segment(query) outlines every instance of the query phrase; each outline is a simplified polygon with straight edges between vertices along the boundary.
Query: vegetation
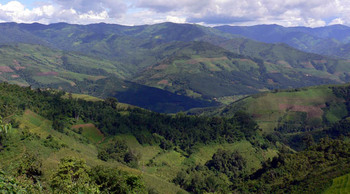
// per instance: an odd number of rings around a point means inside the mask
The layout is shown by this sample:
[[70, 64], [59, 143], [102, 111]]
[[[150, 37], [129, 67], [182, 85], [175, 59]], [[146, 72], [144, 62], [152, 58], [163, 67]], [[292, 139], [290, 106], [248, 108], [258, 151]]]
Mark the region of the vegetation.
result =
[[309, 193], [319, 193], [331, 185], [333, 179], [348, 173], [350, 169], [349, 162], [349, 148], [348, 150], [349, 143], [341, 140], [333, 140], [326, 138], [321, 140], [319, 144], [312, 145], [304, 151], [296, 153], [282, 153], [271, 161], [264, 164], [264, 167], [251, 176], [246, 188], [248, 192], [264, 192], [268, 193], [275, 192], [285, 192], [298, 193], [302, 192]]
[[[147, 163], [147, 170], [153, 174], [152, 169], [157, 168], [162, 168], [167, 172], [171, 172], [167, 180], [171, 181], [181, 169], [172, 170], [173, 164], [166, 159], [168, 155], [177, 160], [183, 158], [181, 162], [199, 164], [190, 158], [196, 152], [199, 146], [213, 144], [233, 144], [245, 141], [254, 148], [262, 152], [261, 146], [267, 141], [258, 135], [259, 131], [256, 124], [251, 117], [243, 112], [238, 112], [231, 118], [188, 116], [184, 114], [168, 115], [157, 113], [131, 106], [121, 107], [116, 99], [107, 99], [103, 101], [88, 101], [65, 97], [63, 92], [54, 90], [34, 90], [29, 87], [21, 87], [1, 82], [0, 87], [2, 95], [0, 100], [2, 105], [0, 112], [5, 117], [11, 117], [14, 122], [20, 122], [16, 125], [20, 130], [11, 130], [7, 150], [0, 152], [5, 158], [19, 157], [26, 159], [10, 164], [5, 160], [1, 160], [7, 168], [6, 180], [12, 180], [19, 181], [18, 185], [27, 191], [30, 186], [36, 192], [42, 191], [47, 192], [51, 190], [64, 193], [68, 190], [79, 192], [111, 192], [107, 189], [123, 189], [129, 192], [153, 192], [151, 188], [146, 188], [137, 176], [130, 175], [115, 168], [115, 163], [120, 167], [126, 165], [135, 169], [143, 169]], [[103, 138], [98, 141], [89, 141], [89, 134], [82, 128], [89, 125], [82, 123], [90, 123], [96, 126], [95, 130], [102, 132]], [[123, 135], [132, 135], [136, 142], [132, 144], [123, 138]], [[152, 152], [150, 156], [142, 156], [145, 150], [157, 149], [157, 152]], [[121, 180], [120, 185], [114, 185], [107, 180]], [[76, 159], [76, 155], [84, 155], [84, 159]], [[105, 173], [113, 171], [117, 178]], [[51, 172], [47, 170], [49, 166], [57, 170]], [[214, 173], [208, 181], [216, 180]], [[51, 161], [61, 159], [58, 164]], [[40, 154], [34, 151], [40, 149]], [[80, 130], [75, 127], [82, 126]], [[84, 162], [89, 160], [89, 165]], [[22, 178], [25, 180], [22, 184]]]
[[348, 40], [349, 36], [348, 35], [350, 30], [349, 27], [341, 25], [327, 26], [319, 28], [312, 28], [302, 27], [304, 28], [292, 27], [291, 28], [275, 25], [259, 25], [255, 26], [248, 27], [232, 26], [220, 26], [214, 28], [224, 32], [239, 35], [255, 40], [268, 43], [284, 43], [303, 51], [316, 53], [325, 55], [345, 58], [349, 58], [348, 51]]
[[[118, 100], [112, 98], [100, 101], [89, 101], [65, 97], [63, 92], [52, 90], [39, 90], [2, 83], [0, 89], [2, 94], [1, 99], [1, 113], [4, 118], [11, 118], [17, 129], [8, 131], [7, 147], [0, 152], [2, 158], [1, 163], [7, 168], [2, 169], [0, 188], [4, 191], [31, 191], [36, 193], [59, 192], [65, 193], [69, 191], [95, 193], [99, 192], [138, 193], [150, 193], [158, 191], [170, 191], [151, 184], [149, 179], [153, 176], [163, 178], [164, 183], [169, 189], [172, 182], [191, 193], [218, 192], [224, 193], [233, 192], [300, 192], [323, 191], [332, 185], [332, 180], [350, 172], [347, 135], [350, 124], [347, 117], [333, 123], [323, 123], [320, 127], [326, 127], [322, 130], [315, 130], [300, 136], [303, 146], [308, 149], [297, 152], [292, 152], [282, 144], [292, 142], [285, 139], [289, 136], [279, 136], [283, 131], [269, 133], [265, 138], [261, 136], [258, 125], [250, 115], [241, 111], [236, 111], [232, 117], [189, 116], [182, 113], [171, 115], [161, 114], [130, 106], [120, 106]], [[345, 98], [347, 86], [338, 86], [339, 89], [323, 87], [332, 98], [328, 97], [330, 107], [336, 102], [345, 103], [338, 98]], [[95, 135], [100, 130], [103, 136], [99, 141], [89, 141], [90, 134], [85, 132], [86, 126], [94, 126]], [[310, 97], [309, 90], [297, 91], [297, 96], [304, 95]], [[264, 156], [272, 151], [280, 148], [277, 158], [272, 154], [268, 157]], [[13, 164], [9, 161], [15, 157], [22, 158]], [[84, 158], [73, 157], [83, 151]], [[55, 163], [49, 162], [58, 156], [60, 160]], [[262, 155], [260, 159], [254, 158], [249, 154], [258, 155]], [[40, 154], [33, 152], [36, 148], [42, 150]], [[324, 136], [343, 139], [333, 140]], [[319, 94], [314, 87], [312, 93]], [[142, 170], [144, 176], [140, 176]]]
[[[0, 52], [0, 80], [6, 82], [0, 84], [0, 192], [11, 193], [184, 193], [302, 193], [344, 191], [348, 188], [347, 177], [349, 173], [350, 86], [346, 85], [338, 86], [324, 86], [282, 90], [280, 88], [294, 88], [325, 83], [343, 83], [349, 80], [349, 62], [299, 51], [282, 44], [266, 44], [235, 37], [211, 28], [196, 25], [167, 23], [155, 25], [130, 27], [114, 25], [98, 24], [84, 26], [59, 23], [53, 25], [2, 23], [0, 28], [6, 28], [0, 36]], [[219, 102], [234, 101], [237, 96], [245, 96], [232, 104], [218, 107]], [[218, 106], [203, 109], [194, 109], [189, 116], [182, 112], [191, 108]], [[244, 95], [268, 90], [272, 91], [248, 96]], [[129, 106], [121, 102], [126, 102], [143, 107]], [[164, 114], [159, 112], [172, 112], [177, 114]], [[154, 112], [142, 108], [158, 111]]]
[[349, 61], [303, 52], [282, 44], [268, 44], [237, 37], [219, 30], [198, 25], [166, 23], [147, 26], [137, 26], [131, 27], [125, 26], [101, 24], [85, 25], [72, 25], [63, 23], [47, 25], [35, 24], [13, 24], [0, 24], [4, 30], [0, 38], [1, 47], [0, 57], [4, 60], [0, 66], [0, 80], [16, 84], [38, 88], [59, 88], [69, 92], [92, 95], [99, 98], [116, 97], [119, 101], [131, 104], [159, 112], [176, 112], [188, 110], [192, 108], [215, 106], [219, 104], [216, 100], [230, 96], [251, 94], [274, 89], [303, 87], [312, 85], [342, 83], [349, 81], [348, 71]]

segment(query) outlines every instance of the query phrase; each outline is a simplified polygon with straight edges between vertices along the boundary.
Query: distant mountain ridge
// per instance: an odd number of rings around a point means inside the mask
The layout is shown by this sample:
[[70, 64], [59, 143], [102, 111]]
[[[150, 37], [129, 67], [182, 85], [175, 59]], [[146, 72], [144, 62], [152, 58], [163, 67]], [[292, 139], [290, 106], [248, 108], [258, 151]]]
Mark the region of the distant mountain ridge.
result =
[[[35, 65], [51, 64], [51, 70], [23, 70], [26, 74], [16, 76], [3, 71], [0, 76], [1, 80], [19, 84], [30, 85], [37, 87], [50, 87], [102, 97], [115, 96], [122, 101], [161, 112], [175, 112], [203, 106], [217, 105], [217, 98], [229, 96], [250, 94], [274, 89], [303, 87], [313, 85], [343, 83], [350, 80], [350, 62], [301, 51], [284, 44], [271, 44], [260, 42], [245, 38], [240, 35], [224, 32], [220, 29], [190, 24], [163, 23], [154, 25], [132, 26], [125, 26], [113, 24], [101, 24], [80, 25], [61, 23], [46, 25], [36, 23], [32, 24], [2, 23], [0, 27], [0, 44], [11, 46], [5, 51], [10, 53], [0, 66], [11, 66], [14, 60], [23, 57], [36, 59], [29, 62]], [[69, 75], [63, 78], [58, 75], [50, 74], [54, 79], [48, 79], [39, 73], [58, 72], [57, 68]], [[55, 54], [43, 54], [46, 50], [52, 52], [58, 52], [57, 56], [66, 56], [62, 58], [54, 58]], [[284, 27], [276, 26], [263, 26], [268, 29], [278, 29], [283, 32]], [[94, 80], [90, 76], [100, 76]], [[29, 79], [22, 81], [23, 76]], [[169, 98], [170, 93], [175, 96]], [[305, 31], [309, 29], [299, 28]]]
[[214, 28], [224, 32], [242, 36], [248, 38], [258, 41], [269, 43], [285, 43], [293, 47], [306, 52], [311, 52], [319, 54], [332, 56], [346, 58], [350, 57], [349, 53], [350, 33], [350, 27], [342, 25], [334, 25], [322, 27], [315, 28], [303, 27], [285, 27], [277, 25], [267, 25], [245, 26], [229, 26], [219, 26]]

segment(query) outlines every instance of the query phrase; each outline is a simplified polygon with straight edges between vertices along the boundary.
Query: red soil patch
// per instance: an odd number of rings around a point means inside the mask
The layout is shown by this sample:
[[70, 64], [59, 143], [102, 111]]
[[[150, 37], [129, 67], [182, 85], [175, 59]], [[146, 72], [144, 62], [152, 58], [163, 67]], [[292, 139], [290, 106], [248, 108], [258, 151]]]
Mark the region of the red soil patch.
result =
[[312, 62], [301, 62], [301, 66], [302, 65], [306, 68], [314, 68], [312, 64], [310, 63]]
[[11, 75], [12, 78], [19, 78], [21, 76], [17, 75]]
[[36, 76], [57, 76], [58, 74], [58, 72], [41, 72], [36, 74], [38, 75]]
[[244, 62], [251, 61], [249, 59], [240, 59], [240, 61]]
[[17, 70], [17, 71], [22, 69], [26, 69], [26, 67], [18, 66], [13, 67]]
[[313, 60], [313, 62], [318, 63], [327, 63], [327, 60]]
[[72, 127], [73, 129], [77, 129], [81, 127], [83, 128], [88, 127], [95, 127], [95, 125], [91, 123], [87, 123], [89, 124], [85, 124], [73, 125]]
[[98, 132], [99, 135], [103, 135], [103, 134], [94, 124], [90, 123], [86, 124], [84, 124], [74, 125], [71, 127], [74, 129], [79, 129], [80, 127], [83, 128], [96, 128]]
[[273, 79], [269, 79], [267, 80], [269, 84], [274, 84], [275, 82], [274, 83]]
[[159, 85], [168, 85], [169, 84], [168, 80], [162, 80], [157, 83]]
[[155, 75], [151, 76], [151, 79], [157, 79], [163, 77], [163, 74], [159, 73], [156, 73], [158, 74], [153, 74]]
[[91, 80], [95, 81], [106, 78], [105, 76], [89, 76], [88, 79]]
[[156, 66], [152, 69], [158, 70], [162, 70], [167, 68], [169, 66], [166, 64], [163, 64]]
[[283, 104], [279, 104], [279, 109], [282, 110], [288, 110], [298, 112], [306, 112], [308, 118], [318, 118], [322, 116], [323, 115], [323, 111], [324, 110], [320, 109], [325, 107], [324, 103], [323, 105], [315, 106], [309, 106], [297, 105]]
[[287, 68], [292, 68], [292, 66], [287, 62], [283, 60], [279, 60], [278, 62], [277, 60], [277, 64], [282, 65], [286, 66], [284, 67]]
[[20, 63], [16, 60], [14, 58], [13, 63], [14, 65], [19, 66], [20, 66]]
[[220, 60], [226, 60], [229, 58], [225, 57], [220, 57], [216, 58], [199, 58], [187, 60], [186, 63], [191, 65], [196, 64], [200, 62], [210, 62]]
[[14, 70], [7, 66], [0, 66], [0, 72], [8, 73], [13, 72], [14, 72]]
[[17, 71], [22, 69], [26, 69], [25, 68], [24, 66], [23, 68], [17, 60], [13, 60], [13, 63], [14, 67]]
[[186, 63], [191, 65], [199, 63], [200, 61], [195, 59], [191, 59], [191, 60], [186, 61]]
[[287, 65], [288, 67], [289, 63], [283, 60], [280, 60], [276, 62], [279, 64], [286, 65]]
[[344, 72], [335, 72], [334, 75], [339, 76], [344, 74]]

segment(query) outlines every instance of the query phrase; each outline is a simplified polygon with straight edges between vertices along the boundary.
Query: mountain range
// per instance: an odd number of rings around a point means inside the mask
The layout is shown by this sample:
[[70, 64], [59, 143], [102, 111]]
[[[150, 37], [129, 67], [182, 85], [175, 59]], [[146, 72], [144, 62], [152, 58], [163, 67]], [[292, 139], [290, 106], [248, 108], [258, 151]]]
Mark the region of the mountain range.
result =
[[[32, 24], [2, 23], [0, 27], [0, 141], [0, 191], [12, 193], [236, 193], [340, 193], [349, 191], [350, 161], [350, 85], [345, 83], [350, 80], [350, 60], [340, 52], [347, 44], [347, 26], [332, 26], [321, 28], [289, 28], [273, 25], [246, 27], [221, 26], [212, 28], [198, 25], [166, 23], [140, 26], [125, 26], [110, 24], [77, 25], [62, 23], [46, 25], [36, 23]], [[302, 43], [306, 48], [296, 48]]]
[[254, 26], [219, 26], [214, 28], [221, 31], [241, 36], [258, 41], [268, 43], [284, 43], [302, 51], [309, 52], [336, 57], [344, 58], [348, 59], [350, 57], [349, 53], [350, 33], [350, 27], [342, 25], [334, 25], [322, 27], [315, 28], [303, 27], [285, 27], [277, 25], [258, 25]]
[[[1, 33], [0, 42], [4, 60], [1, 65], [1, 80], [22, 85], [30, 85], [34, 87], [50, 87], [65, 90], [69, 92], [89, 94], [102, 98], [113, 96], [124, 102], [161, 112], [174, 112], [208, 106], [216, 106], [221, 103], [231, 102], [237, 96], [251, 94], [274, 89], [293, 88], [323, 84], [345, 83], [350, 80], [348, 67], [350, 63], [346, 58], [342, 59], [337, 55], [328, 56], [312, 53], [299, 50], [291, 42], [279, 42], [283, 40], [297, 40], [288, 36], [293, 30], [314, 37], [318, 33], [323, 35], [318, 36], [318, 42], [326, 43], [325, 39], [333, 39], [345, 45], [347, 26], [333, 26], [320, 29], [298, 28], [286, 28], [279, 26], [234, 27], [226, 26], [212, 28], [198, 25], [166, 23], [138, 26], [124, 26], [104, 23], [87, 25], [77, 25], [62, 23], [46, 25], [36, 23], [32, 24], [2, 23], [0, 27]], [[327, 49], [339, 53], [335, 49]], [[264, 39], [267, 43], [259, 42]], [[276, 34], [280, 34], [280, 39]]]

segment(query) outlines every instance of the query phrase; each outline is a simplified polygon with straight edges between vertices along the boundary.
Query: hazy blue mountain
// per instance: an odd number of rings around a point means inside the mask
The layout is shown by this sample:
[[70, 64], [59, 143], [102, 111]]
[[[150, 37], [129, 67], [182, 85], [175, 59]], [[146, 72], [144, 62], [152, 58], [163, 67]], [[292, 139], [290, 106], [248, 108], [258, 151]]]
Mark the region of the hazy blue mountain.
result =
[[[0, 43], [15, 44], [19, 45], [3, 52], [12, 55], [3, 66], [13, 65], [13, 60], [23, 59], [23, 63], [31, 63], [43, 72], [67, 72], [63, 78], [55, 75], [50, 77], [36, 76], [35, 71], [28, 67], [21, 75], [7, 75], [9, 72], [3, 72], [3, 81], [9, 80], [13, 83], [38, 87], [48, 87], [61, 88], [69, 91], [90, 94], [100, 97], [115, 96], [124, 102], [159, 111], [173, 111], [216, 104], [216, 98], [235, 95], [249, 94], [274, 89], [299, 87], [323, 84], [343, 83], [349, 81], [349, 69], [350, 62], [304, 52], [296, 49], [284, 43], [273, 44], [265, 43], [224, 32], [220, 29], [188, 24], [161, 23], [161, 24], [137, 26], [126, 26], [111, 24], [103, 24], [78, 25], [63, 23], [45, 25], [36, 23], [30, 24], [2, 23], [0, 27], [4, 31], [0, 38]], [[315, 41], [321, 39], [306, 31], [316, 29], [302, 28], [290, 29], [275, 25], [266, 25], [250, 27], [231, 27], [251, 36], [262, 34], [267, 38], [272, 37], [271, 42], [282, 40], [281, 35], [288, 39], [293, 36], [302, 37], [305, 33]], [[337, 31], [317, 29], [324, 36], [335, 34]], [[299, 41], [308, 46], [310, 41]], [[338, 36], [339, 40], [345, 37], [344, 33]], [[158, 104], [154, 99], [158, 99], [163, 105]], [[335, 50], [346, 52], [334, 46]], [[289, 29], [291, 36], [285, 35]], [[131, 90], [125, 91], [123, 85]], [[34, 59], [28, 62], [27, 57]], [[135, 92], [134, 87], [141, 90]], [[45, 69], [45, 64], [51, 67]], [[42, 45], [32, 47], [33, 44]], [[170, 93], [175, 96], [169, 98]], [[45, 54], [46, 50], [52, 53]], [[179, 109], [173, 108], [179, 105]]]
[[341, 25], [335, 25], [323, 27], [314, 28], [302, 27], [285, 27], [277, 25], [259, 25], [255, 26], [219, 26], [214, 28], [224, 32], [243, 36], [255, 40], [268, 43], [285, 43], [295, 48], [308, 52], [312, 52], [320, 54], [333, 56], [340, 57], [349, 58], [349, 55], [346, 51], [348, 46], [346, 46], [350, 41], [350, 27]]

